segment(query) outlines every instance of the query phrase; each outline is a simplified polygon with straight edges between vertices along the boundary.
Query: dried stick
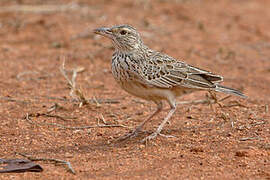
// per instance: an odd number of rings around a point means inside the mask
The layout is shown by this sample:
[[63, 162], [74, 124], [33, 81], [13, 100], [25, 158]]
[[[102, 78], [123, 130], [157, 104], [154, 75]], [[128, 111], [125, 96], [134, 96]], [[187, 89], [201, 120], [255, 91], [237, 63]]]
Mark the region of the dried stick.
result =
[[99, 124], [98, 122], [98, 125], [90, 126], [83, 126], [75, 127], [65, 126], [60, 124], [54, 123], [39, 123], [32, 121], [30, 117], [34, 115], [30, 114], [27, 113], [24, 119], [26, 119], [30, 124], [39, 125], [49, 125], [58, 127], [62, 129], [69, 129], [73, 130], [82, 129], [99, 128], [103, 128], [120, 127], [130, 129], [130, 127], [124, 125], [118, 124], [120, 125], [116, 124]]
[[77, 68], [72, 70], [73, 74], [72, 75], [71, 81], [68, 77], [67, 72], [65, 69], [65, 60], [64, 58], [62, 66], [59, 67], [60, 71], [64, 77], [67, 81], [69, 85], [71, 90], [70, 92], [70, 96], [74, 98], [79, 100], [80, 104], [79, 106], [81, 107], [83, 105], [88, 104], [88, 102], [84, 95], [80, 89], [76, 88], [76, 81], [77, 73], [84, 71], [84, 68]]
[[[30, 103], [34, 100], [36, 100], [36, 103], [42, 103], [41, 101], [41, 97], [43, 97], [50, 100], [55, 100], [67, 102], [75, 102], [79, 100], [73, 99], [69, 99], [58, 97], [45, 96], [37, 97], [29, 97], [29, 99], [25, 100], [21, 100], [16, 98], [10, 97], [1, 97], [0, 95], [0, 100], [8, 101], [13, 102], [23, 103], [25, 104]], [[116, 104], [120, 103], [119, 99], [98, 99], [94, 97], [95, 98], [89, 99], [87, 101], [88, 103], [103, 104]], [[23, 97], [21, 98], [26, 98], [24, 97]]]
[[243, 138], [240, 138], [239, 141], [243, 141], [254, 140], [259, 140], [261, 138], [257, 137], [247, 137]]
[[3, 100], [11, 102], [15, 102], [19, 103], [26, 104], [30, 103], [30, 101], [15, 99], [17, 98], [7, 97], [0, 97], [0, 100]]
[[55, 115], [47, 113], [36, 113], [34, 114], [32, 113], [27, 116], [32, 117], [40, 117], [38, 116], [52, 117], [60, 119], [66, 121], [68, 119], [77, 119], [77, 117], [64, 117], [57, 115]]
[[16, 154], [18, 154], [22, 156], [27, 158], [28, 159], [32, 161], [47, 161], [52, 162], [56, 164], [63, 164], [67, 166], [68, 172], [71, 172], [72, 174], [76, 174], [75, 170], [73, 169], [71, 164], [70, 162], [58, 159], [50, 158], [38, 158], [28, 155], [21, 153], [16, 152]]

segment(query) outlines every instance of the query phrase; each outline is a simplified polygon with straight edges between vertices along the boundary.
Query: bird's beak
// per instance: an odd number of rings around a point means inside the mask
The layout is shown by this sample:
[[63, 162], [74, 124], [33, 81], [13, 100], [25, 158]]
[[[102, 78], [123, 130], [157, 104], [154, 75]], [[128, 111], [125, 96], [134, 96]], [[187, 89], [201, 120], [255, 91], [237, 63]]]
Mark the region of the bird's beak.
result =
[[112, 38], [112, 32], [111, 28], [102, 27], [102, 28], [93, 29], [95, 30], [93, 32], [100, 35], [110, 38]]

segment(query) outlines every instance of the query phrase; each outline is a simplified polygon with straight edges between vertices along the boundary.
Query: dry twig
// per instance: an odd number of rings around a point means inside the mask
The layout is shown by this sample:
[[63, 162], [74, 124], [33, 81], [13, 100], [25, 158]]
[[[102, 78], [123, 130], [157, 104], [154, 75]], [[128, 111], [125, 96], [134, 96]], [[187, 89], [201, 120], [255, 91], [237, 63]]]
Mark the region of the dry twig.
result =
[[[43, 103], [42, 99], [40, 98], [42, 97], [50, 100], [54, 100], [68, 102], [78, 102], [78, 100], [74, 99], [69, 99], [61, 97], [42, 96], [38, 97], [27, 97], [30, 99], [25, 100], [24, 101], [25, 97], [13, 98], [15, 97], [1, 97], [0, 95], [0, 100], [12, 102], [22, 103], [24, 104], [28, 104], [34, 101], [36, 102], [34, 103]], [[94, 98], [92, 99], [87, 99], [87, 102], [90, 103], [108, 104], [116, 104], [120, 103], [120, 99], [100, 99]], [[46, 101], [44, 102], [49, 102], [47, 101]], [[19, 99], [20, 98], [22, 99]]]
[[68, 119], [77, 119], [77, 117], [64, 117], [57, 115], [50, 114], [46, 113], [34, 113], [36, 114], [32, 113], [27, 115], [29, 116], [27, 117], [41, 117], [39, 116], [52, 117], [56, 118], [66, 121]]
[[238, 140], [240, 141], [244, 141], [253, 140], [257, 140], [261, 138], [257, 137], [245, 137], [247, 138], [242, 138]]
[[52, 162], [56, 164], [63, 164], [67, 166], [69, 172], [73, 173], [71, 174], [76, 174], [75, 170], [73, 169], [71, 164], [70, 162], [58, 159], [50, 158], [39, 158], [28, 155], [21, 153], [16, 152], [16, 154], [18, 154], [22, 156], [27, 158], [28, 159], [32, 161], [47, 161]]
[[79, 106], [81, 107], [83, 105], [88, 104], [88, 102], [83, 93], [80, 89], [76, 88], [76, 81], [77, 73], [84, 71], [84, 68], [76, 68], [72, 70], [73, 74], [71, 79], [68, 78], [67, 71], [65, 69], [65, 60], [64, 58], [62, 66], [59, 67], [60, 71], [67, 81], [69, 85], [71, 90], [70, 92], [70, 96], [78, 100], [79, 100], [80, 104]]
[[93, 100], [97, 107], [100, 107], [101, 105], [98, 101], [94, 95]]
[[98, 122], [98, 125], [90, 126], [81, 126], [77, 127], [65, 126], [60, 124], [54, 123], [41, 123], [35, 122], [29, 117], [36, 117], [38, 116], [33, 116], [33, 114], [28, 114], [28, 112], [24, 118], [25, 119], [26, 119], [28, 123], [36, 125], [45, 125], [54, 126], [58, 127], [62, 129], [68, 129], [75, 130], [82, 129], [99, 128], [103, 128], [120, 127], [130, 129], [129, 127], [124, 125], [118, 124], [99, 124]]
[[21, 100], [11, 97], [0, 97], [0, 100], [3, 100], [11, 102], [15, 102], [25, 104], [29, 104], [30, 102], [31, 101]]

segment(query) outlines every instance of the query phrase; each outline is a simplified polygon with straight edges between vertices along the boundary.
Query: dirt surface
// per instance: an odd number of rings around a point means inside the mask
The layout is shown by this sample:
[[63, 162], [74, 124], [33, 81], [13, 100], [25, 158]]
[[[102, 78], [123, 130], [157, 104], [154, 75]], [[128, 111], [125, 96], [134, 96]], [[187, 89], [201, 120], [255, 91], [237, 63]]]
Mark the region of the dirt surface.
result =
[[[270, 85], [270, 1], [266, 0], [183, 0], [131, 1], [113, 0], [89, 1], [85, 0], [67, 1], [19, 0], [15, 1], [1, 0], [0, 5], [0, 152], [0, 158], [22, 158], [18, 153], [22, 153], [36, 157], [61, 159], [70, 162], [76, 174], [69, 173], [65, 167], [42, 161], [38, 162], [45, 170], [41, 173], [18, 173], [0, 174], [0, 179], [270, 179], [270, 129], [269, 125]], [[162, 132], [176, 137], [174, 138], [159, 137], [145, 144], [139, 141], [153, 132], [168, 111], [168, 104], [164, 111], [150, 123], [145, 126], [145, 131], [135, 138], [122, 142], [115, 142], [115, 139], [128, 132], [146, 118], [155, 109], [155, 105], [132, 96], [121, 90], [112, 77], [110, 67], [110, 59], [114, 49], [108, 39], [92, 34], [92, 29], [102, 26], [110, 26], [125, 23], [131, 24], [140, 31], [146, 44], [153, 49], [161, 51], [188, 63], [225, 76], [223, 84], [243, 91], [250, 98], [246, 99], [231, 97], [220, 102], [221, 106], [213, 103], [212, 108], [206, 104], [193, 105], [189, 104], [179, 105], [176, 113]], [[64, 58], [66, 59], [66, 69], [71, 70], [80, 67], [86, 70], [77, 74], [76, 84], [91, 103], [82, 106], [70, 96], [70, 90], [67, 82], [59, 70]], [[207, 92], [199, 92], [180, 97], [178, 102], [205, 99]], [[67, 127], [84, 127], [93, 126], [95, 128], [73, 129]], [[225, 94], [217, 93], [218, 100], [224, 98]], [[121, 125], [117, 127], [98, 127], [104, 125]]]

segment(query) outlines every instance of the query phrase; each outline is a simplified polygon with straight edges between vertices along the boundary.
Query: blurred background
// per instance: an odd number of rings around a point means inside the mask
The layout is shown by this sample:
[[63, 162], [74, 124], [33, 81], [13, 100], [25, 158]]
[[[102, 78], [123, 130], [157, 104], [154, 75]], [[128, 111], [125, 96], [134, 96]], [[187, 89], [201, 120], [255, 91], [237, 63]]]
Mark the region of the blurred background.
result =
[[261, 92], [260, 96], [269, 92], [262, 86], [267, 85], [259, 74], [266, 78], [264, 73], [269, 73], [269, 38], [270, 14], [266, 8], [270, 6], [268, 1], [240, 0], [235, 1], [225, 0], [219, 1], [209, 0], [205, 1], [197, 0], [159, 0], [155, 1], [147, 0], [124, 1], [116, 0], [108, 1], [104, 0], [96, 1], [87, 0], [67, 1], [18, 0], [10, 1], [1, 0], [0, 18], [1, 57], [2, 61], [9, 59], [15, 60], [6, 64], [1, 72], [5, 74], [13, 72], [4, 72], [11, 68], [27, 70], [27, 66], [33, 66], [46, 69], [50, 65], [39, 66], [43, 63], [49, 63], [54, 69], [55, 61], [61, 55], [70, 55], [73, 60], [79, 61], [84, 60], [105, 62], [96, 67], [98, 71], [105, 67], [110, 70], [110, 56], [112, 49], [110, 42], [92, 33], [93, 29], [102, 26], [111, 26], [121, 24], [129, 24], [137, 28], [147, 45], [156, 50], [162, 51], [180, 60], [223, 74], [227, 82], [239, 89], [243, 89], [245, 85], [251, 96], [259, 96], [253, 90], [260, 88]]
[[[133, 178], [133, 172], [139, 177], [174, 178], [211, 177], [245, 178], [250, 177], [259, 178], [269, 178], [269, 122], [268, 106], [270, 101], [270, 0], [112, 0], [0, 0], [0, 97], [0, 137], [2, 133], [0, 154], [8, 157], [13, 156], [15, 151], [23, 151], [28, 153], [46, 156], [49, 151], [51, 156], [69, 159], [76, 169], [80, 169], [79, 177], [107, 177], [112, 178], [122, 177]], [[93, 33], [93, 29], [103, 26], [110, 26], [129, 23], [139, 31], [146, 45], [153, 49], [166, 53], [177, 59], [224, 76], [224, 85], [241, 90], [248, 96], [248, 100], [231, 99], [227, 102], [231, 108], [219, 109], [214, 112], [207, 106], [194, 106], [182, 105], [166, 133], [176, 135], [180, 139], [174, 140], [159, 139], [156, 146], [145, 148], [135, 140], [126, 146], [107, 147], [106, 143], [126, 132], [128, 129], [106, 129], [80, 130], [76, 131], [30, 125], [22, 120], [26, 113], [45, 112], [56, 103], [66, 109], [54, 112], [59, 115], [76, 116], [77, 120], [64, 121], [54, 118], [41, 117], [35, 120], [42, 122], [62, 123], [72, 126], [95, 124], [101, 116], [111, 123], [125, 123], [132, 127], [142, 121], [155, 107], [151, 103], [145, 102], [125, 93], [115, 82], [111, 74], [110, 63], [113, 48], [109, 40]], [[88, 99], [94, 99], [92, 104], [80, 108], [67, 100], [71, 98], [67, 82], [59, 70], [64, 57], [67, 69], [82, 68], [83, 72], [79, 73], [76, 80], [77, 85]], [[57, 175], [69, 176], [64, 170], [47, 165], [49, 179]], [[180, 100], [193, 100], [205, 97], [205, 91], [185, 96]], [[240, 137], [262, 138], [261, 140], [249, 142], [238, 141]], [[113, 98], [117, 103], [107, 103]], [[200, 129], [212, 129], [206, 130], [201, 133]], [[34, 176], [27, 174], [28, 179]], [[243, 159], [237, 159], [239, 154]], [[149, 125], [150, 130], [155, 126]], [[134, 156], [128, 157], [131, 152]], [[164, 112], [159, 118], [164, 117]], [[7, 174], [4, 178], [10, 178]]]

